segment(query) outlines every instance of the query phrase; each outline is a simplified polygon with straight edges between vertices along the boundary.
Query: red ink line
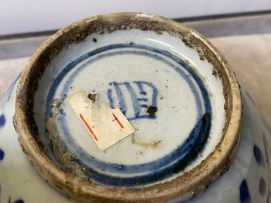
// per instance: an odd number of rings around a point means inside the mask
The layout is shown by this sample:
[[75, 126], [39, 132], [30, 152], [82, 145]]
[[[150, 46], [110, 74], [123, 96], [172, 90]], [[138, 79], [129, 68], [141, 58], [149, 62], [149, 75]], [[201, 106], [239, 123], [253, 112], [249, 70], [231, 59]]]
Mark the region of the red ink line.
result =
[[125, 128], [124, 127], [117, 117], [113, 112], [112, 114], [114, 118], [118, 123], [121, 127], [121, 128]]
[[92, 135], [97, 142], [98, 140], [94, 132], [85, 120], [83, 116], [80, 114], [80, 117], [81, 119], [84, 123], [89, 131]]

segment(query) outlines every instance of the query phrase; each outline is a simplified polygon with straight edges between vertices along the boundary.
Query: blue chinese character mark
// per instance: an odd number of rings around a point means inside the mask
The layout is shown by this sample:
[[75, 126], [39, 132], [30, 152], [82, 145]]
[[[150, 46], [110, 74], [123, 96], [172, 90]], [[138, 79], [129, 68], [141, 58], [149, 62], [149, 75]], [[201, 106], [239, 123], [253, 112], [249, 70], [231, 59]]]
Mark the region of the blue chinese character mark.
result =
[[140, 119], [144, 118], [148, 118], [152, 119], [156, 117], [150, 115], [147, 110], [148, 107], [157, 107], [157, 97], [158, 91], [156, 87], [150, 82], [142, 81], [135, 81], [131, 82], [113, 82], [109, 83], [110, 87], [107, 92], [108, 99], [112, 108], [119, 107], [125, 116], [130, 120]]

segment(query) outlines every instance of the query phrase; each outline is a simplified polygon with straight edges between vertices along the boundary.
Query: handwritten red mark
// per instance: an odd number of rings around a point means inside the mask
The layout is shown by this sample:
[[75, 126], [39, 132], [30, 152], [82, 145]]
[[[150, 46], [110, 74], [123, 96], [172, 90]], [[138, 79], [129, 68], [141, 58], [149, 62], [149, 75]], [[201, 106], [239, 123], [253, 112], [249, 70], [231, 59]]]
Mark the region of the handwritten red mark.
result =
[[112, 114], [113, 116], [116, 121], [117, 121], [121, 128], [125, 128], [124, 127], [117, 117], [113, 112]]
[[98, 140], [94, 132], [88, 124], [82, 115], [80, 113], [80, 116], [81, 120], [82, 120], [89, 131], [92, 135], [97, 142]]

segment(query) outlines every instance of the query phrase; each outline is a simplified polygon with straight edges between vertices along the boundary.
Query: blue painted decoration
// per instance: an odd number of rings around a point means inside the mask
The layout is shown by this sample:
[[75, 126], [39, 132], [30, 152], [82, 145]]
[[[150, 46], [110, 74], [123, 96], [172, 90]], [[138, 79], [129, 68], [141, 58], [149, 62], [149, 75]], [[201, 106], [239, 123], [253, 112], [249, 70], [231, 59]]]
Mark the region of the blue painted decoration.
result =
[[[13, 202], [13, 203], [23, 203], [25, 202], [21, 199], [18, 199]], [[0, 184], [0, 202], [3, 202], [1, 201], [2, 193], [2, 187]], [[9, 203], [11, 203], [12, 201], [10, 196], [9, 195], [8, 202]]]
[[264, 196], [266, 192], [266, 184], [265, 180], [261, 177], [259, 183], [259, 190], [260, 194]]
[[262, 165], [263, 163], [264, 165], [263, 159], [264, 161], [262, 153], [260, 149], [257, 145], [254, 145], [253, 150], [255, 159], [257, 163]]
[[[60, 115], [60, 121], [64, 135], [65, 142], [67, 143], [70, 150], [78, 152], [78, 156], [73, 160], [86, 169], [94, 181], [103, 184], [117, 186], [132, 186], [146, 184], [158, 181], [185, 169], [187, 165], [197, 157], [203, 148], [208, 138], [211, 125], [212, 115], [211, 106], [208, 93], [201, 79], [188, 64], [178, 57], [166, 51], [144, 45], [128, 44], [112, 44], [89, 52], [81, 56], [66, 66], [53, 82], [52, 86], [50, 87], [46, 102], [46, 120], [52, 115], [51, 107], [51, 103], [54, 98], [57, 89], [59, 85], [68, 73], [73, 69], [73, 73], [69, 75], [67, 79], [61, 94], [61, 98], [66, 98], [68, 92], [73, 81], [77, 74], [90, 64], [98, 60], [112, 56], [130, 54], [153, 58], [164, 63], [175, 70], [177, 74], [185, 80], [193, 93], [196, 104], [197, 111], [197, 120], [187, 139], [169, 154], [156, 160], [142, 164], [128, 165], [104, 162], [95, 158], [83, 150], [72, 137], [67, 123], [65, 114]], [[150, 103], [155, 107], [158, 93], [157, 88], [147, 81], [139, 81], [128, 81], [123, 83], [113, 82], [108, 90], [108, 99], [110, 103], [115, 106], [117, 101], [118, 102], [124, 114], [128, 111], [122, 92], [119, 88], [126, 88], [133, 102], [133, 113], [128, 115], [132, 119], [150, 118], [150, 116], [145, 117], [141, 108]], [[74, 67], [80, 63], [78, 67], [74, 72]], [[129, 174], [129, 177], [123, 177], [123, 174]], [[109, 175], [111, 172], [116, 175], [113, 176]], [[117, 94], [113, 95], [113, 90]]]
[[2, 161], [3, 160], [5, 155], [4, 151], [0, 148], [0, 161]]
[[[14, 89], [15, 89], [15, 86], [21, 75], [21, 72], [17, 77], [8, 88], [5, 93], [5, 97], [4, 97], [3, 101], [2, 105], [3, 104], [2, 108], [4, 107], [6, 103], [10, 101], [11, 97], [12, 94]], [[1, 128], [1, 123], [0, 126]]]
[[[122, 82], [124, 83], [113, 82], [109, 83], [110, 87], [107, 92], [108, 99], [110, 103], [111, 108], [114, 108], [119, 107], [120, 109], [123, 113], [130, 121], [132, 120], [145, 118], [154, 119], [155, 117], [151, 117], [147, 112], [146, 108], [150, 106], [158, 107], [157, 106], [157, 99], [158, 91], [156, 87], [151, 83], [146, 81], [135, 81], [131, 82]], [[123, 91], [124, 91], [127, 90], [130, 96], [130, 98], [133, 104], [133, 109], [132, 111], [128, 111]], [[113, 94], [113, 90], [114, 88], [115, 95]]]
[[20, 77], [22, 73], [21, 71], [20, 73], [16, 78], [12, 84], [10, 86], [8, 90], [7, 96], [7, 98], [8, 96], [7, 101], [9, 101], [11, 97], [11, 95], [14, 89], [16, 84]]
[[4, 126], [6, 122], [6, 119], [3, 113], [2, 115], [1, 113], [0, 118], [0, 128]]
[[243, 180], [240, 185], [239, 187], [239, 191], [240, 203], [251, 203], [251, 199], [249, 189], [247, 183], [247, 181], [245, 180]]
[[15, 203], [24, 203], [24, 201], [20, 199], [15, 201], [13, 202]]
[[[21, 199], [19, 199], [12, 202], [15, 203], [23, 203], [25, 202]], [[11, 197], [9, 197], [8, 202], [9, 203], [11, 203], [12, 201], [11, 202]]]
[[[108, 164], [108, 166], [120, 167], [114, 169], [119, 169], [119, 173], [120, 172], [126, 173], [130, 171], [134, 172], [138, 172], [142, 171], [147, 172], [143, 175], [137, 175], [128, 177], [114, 176], [109, 175], [99, 172], [85, 164], [79, 160], [74, 160], [85, 168], [85, 172], [89, 174], [93, 180], [99, 183], [107, 185], [127, 187], [140, 185], [155, 182], [168, 177], [183, 170], [190, 162], [196, 158], [204, 145], [206, 141], [206, 136], [197, 136], [196, 131], [201, 132], [203, 135], [208, 133], [210, 129], [210, 115], [205, 114], [195, 127], [186, 141], [170, 154], [166, 156], [155, 161], [150, 162], [145, 164], [132, 165], [112, 164]], [[152, 171], [148, 169], [153, 168]], [[174, 161], [172, 164], [172, 159]]]

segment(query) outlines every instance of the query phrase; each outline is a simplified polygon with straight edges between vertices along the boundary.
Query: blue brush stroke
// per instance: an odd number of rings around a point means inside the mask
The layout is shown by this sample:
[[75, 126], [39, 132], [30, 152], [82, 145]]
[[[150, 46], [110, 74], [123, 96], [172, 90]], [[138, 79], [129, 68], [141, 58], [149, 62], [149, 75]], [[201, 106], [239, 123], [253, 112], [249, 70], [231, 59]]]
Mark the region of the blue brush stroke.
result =
[[240, 203], [251, 203], [251, 199], [248, 186], [247, 183], [247, 181], [245, 180], [243, 180], [240, 185], [239, 189], [239, 193]]
[[4, 114], [1, 114], [0, 117], [0, 128], [4, 127], [6, 122], [6, 119]]
[[[198, 108], [198, 122], [195, 127], [191, 132], [187, 140], [183, 144], [179, 146], [168, 155], [158, 160], [143, 164], [134, 165], [112, 164], [100, 161], [86, 153], [74, 141], [69, 134], [68, 128], [65, 124], [65, 116], [60, 119], [62, 123], [64, 132], [68, 142], [74, 144], [75, 151], [79, 154], [80, 159], [85, 160], [85, 162], [81, 163], [89, 172], [96, 182], [112, 185], [127, 186], [149, 183], [165, 177], [184, 169], [187, 164], [195, 158], [205, 145], [208, 137], [211, 124], [211, 107], [208, 95], [208, 93], [199, 77], [189, 65], [177, 57], [165, 51], [142, 45], [128, 44], [115, 44], [99, 48], [80, 57], [64, 68], [54, 81], [51, 87], [46, 101], [47, 111], [46, 119], [50, 116], [50, 104], [55, 94], [55, 92], [59, 84], [68, 72], [74, 68], [77, 64], [90, 57], [108, 50], [126, 48], [131, 48], [147, 50], [153, 53], [134, 51], [129, 51], [127, 50], [122, 52], [118, 51], [105, 54], [101, 54], [86, 63], [81, 65], [70, 77], [64, 88], [62, 95], [66, 94], [68, 91], [69, 84], [72, 83], [72, 79], [83, 69], [86, 64], [93, 62], [102, 58], [118, 54], [135, 54], [147, 56], [160, 60], [172, 67], [186, 80], [194, 94], [196, 103]], [[161, 57], [155, 54], [159, 54], [169, 58], [186, 70], [196, 82], [201, 92], [203, 99], [205, 109], [205, 113], [202, 118], [202, 107], [201, 100], [193, 83], [187, 74], [177, 66]], [[117, 172], [130, 174], [142, 172], [147, 173], [145, 176], [133, 177], [128, 178], [112, 177], [101, 172]], [[202, 119], [206, 120], [204, 123], [204, 127], [197, 127], [202, 125]], [[99, 172], [98, 172], [93, 168], [98, 168]], [[76, 161], [81, 162], [78, 158]]]

